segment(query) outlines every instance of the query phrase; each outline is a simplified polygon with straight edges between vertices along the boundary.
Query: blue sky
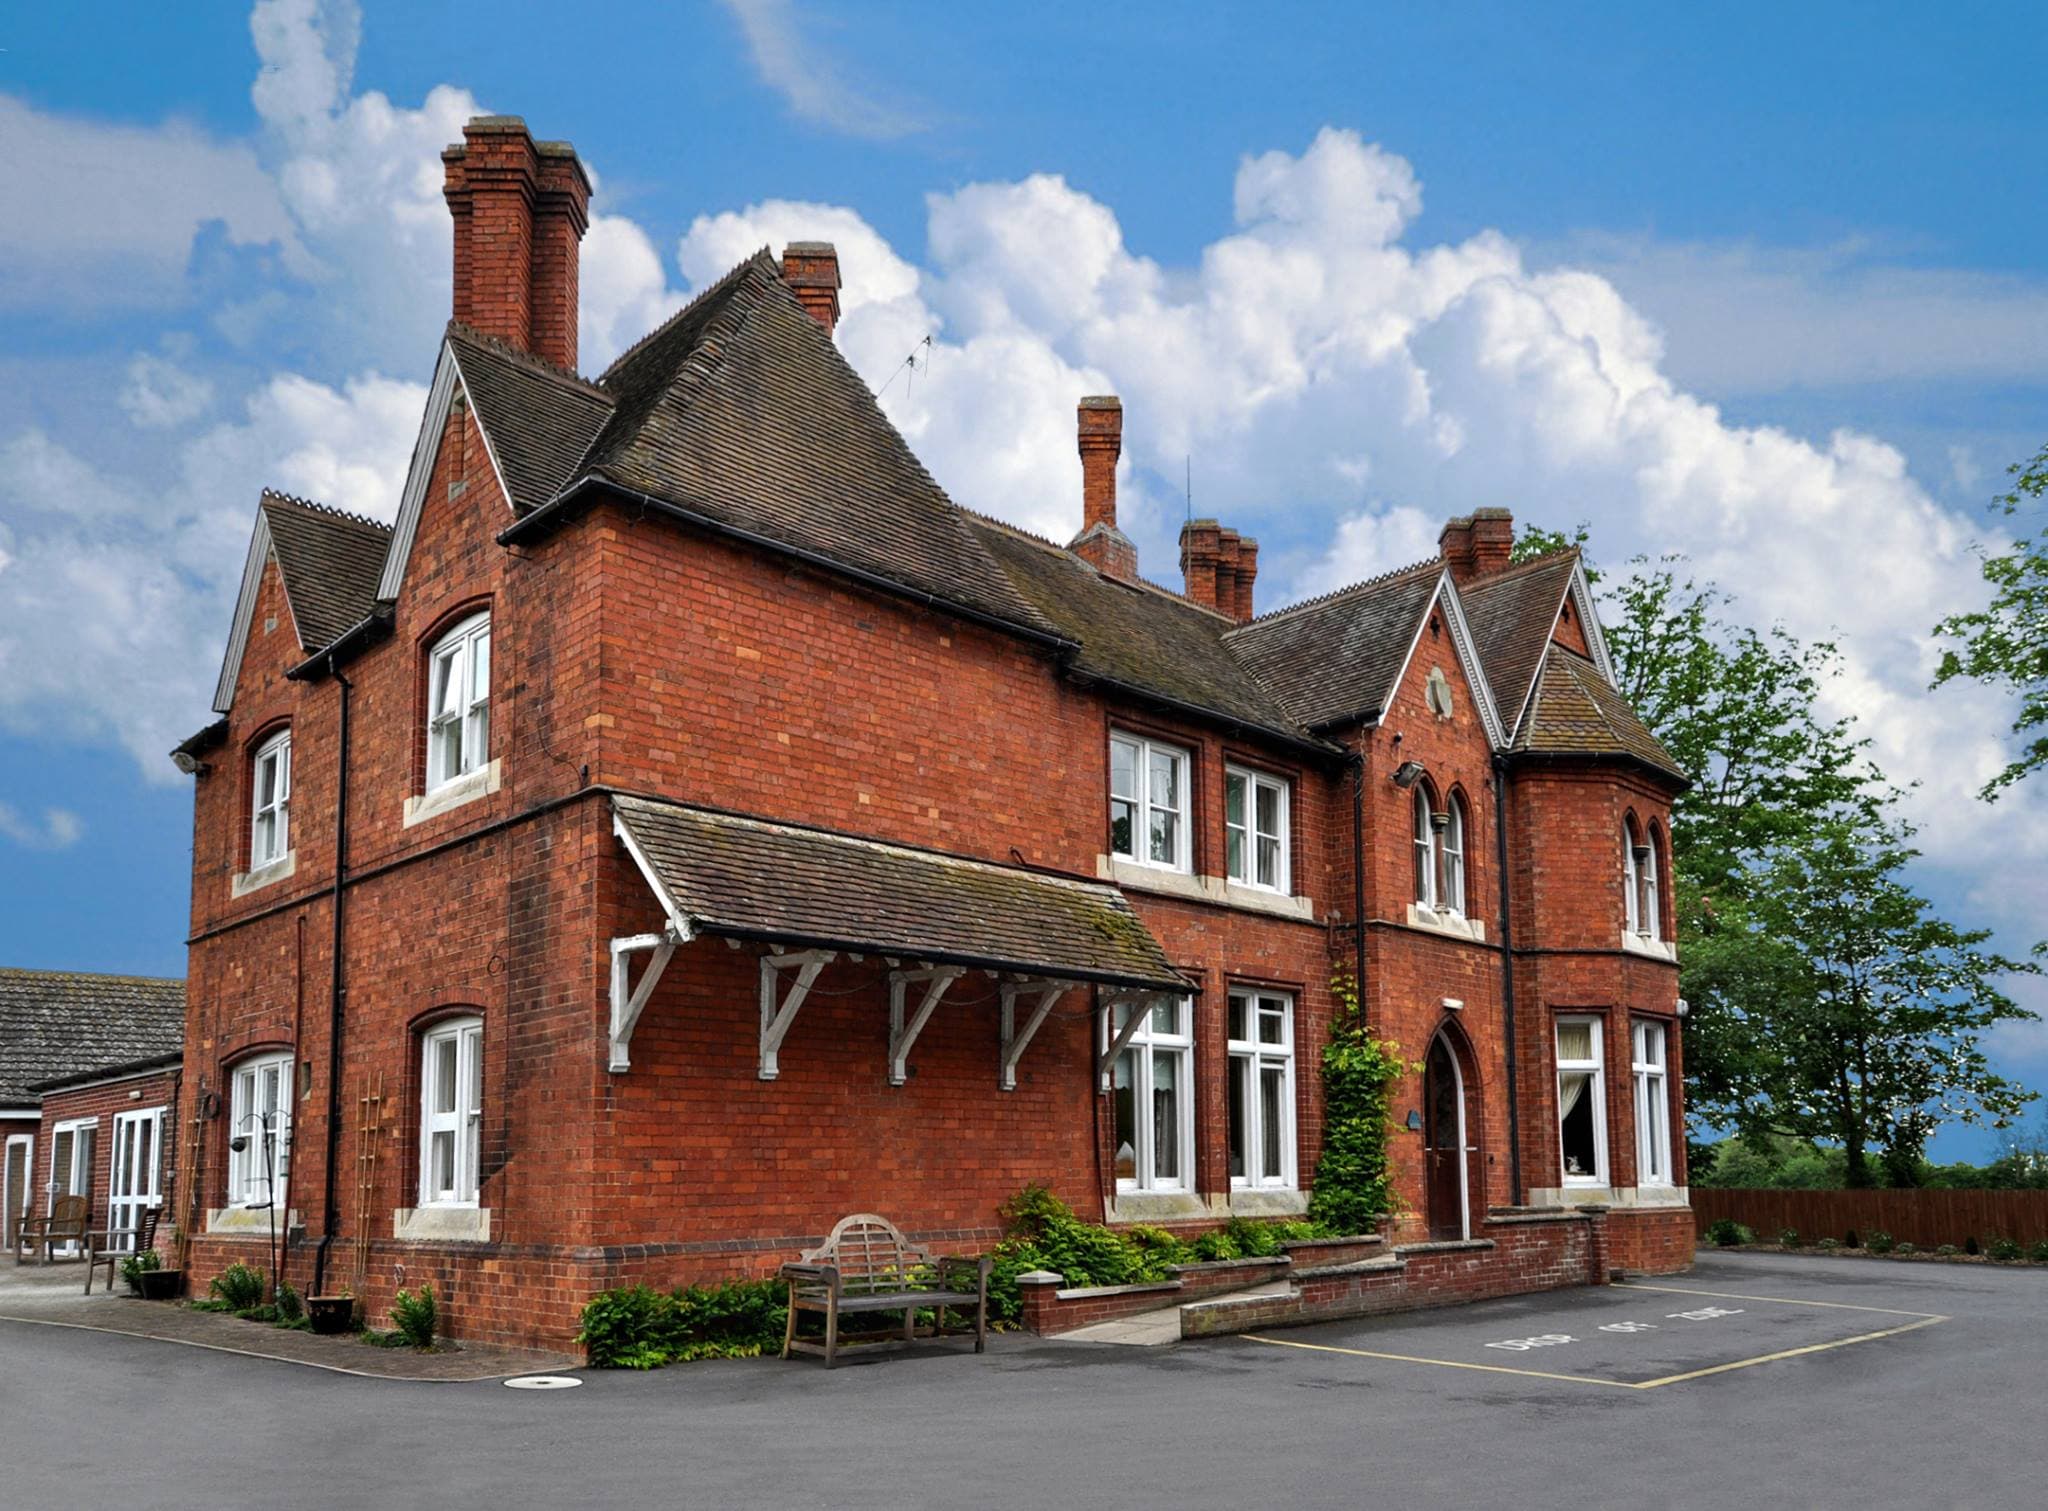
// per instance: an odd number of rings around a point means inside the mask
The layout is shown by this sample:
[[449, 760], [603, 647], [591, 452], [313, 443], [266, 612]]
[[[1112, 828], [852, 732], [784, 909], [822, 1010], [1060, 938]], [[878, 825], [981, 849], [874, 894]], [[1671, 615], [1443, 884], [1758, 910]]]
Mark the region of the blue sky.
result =
[[[190, 798], [160, 752], [201, 723], [258, 487], [270, 483], [388, 517], [448, 301], [436, 151], [473, 108], [510, 111], [578, 144], [600, 185], [585, 261], [585, 366], [591, 369], [752, 246], [818, 233], [840, 242], [849, 280], [842, 344], [960, 500], [1055, 534], [1077, 514], [1070, 413], [1075, 394], [1109, 387], [1127, 398], [1127, 512], [1150, 570], [1169, 576], [1183, 467], [1193, 466], [1197, 506], [1260, 535], [1264, 607], [1423, 554], [1444, 515], [1488, 503], [1561, 525], [1588, 519], [1603, 557], [1683, 549], [1757, 620], [1843, 636], [1852, 673], [1832, 697], [1864, 719], [1889, 770], [1918, 782], [1928, 891], [2017, 950], [2048, 931], [2048, 791], [2024, 791], [1989, 811], [1968, 795], [1999, 759], [2006, 707], [1987, 693], [1926, 693], [1930, 622], [1977, 592], [1971, 549], [2002, 466], [2040, 445], [2048, 390], [2048, 282], [2042, 264], [2048, 34], [2023, 8], [1874, 6], [964, 7], [818, 4], [353, 6], [272, 0], [256, 7], [15, 8], [0, 37], [0, 481], [0, 961], [94, 969], [181, 970]], [[2001, 1033], [2000, 1064], [2048, 1088], [2048, 1029]], [[1982, 1154], [1987, 1137], [1946, 1134], [1942, 1153]], [[930, 334], [930, 367], [896, 372]]]

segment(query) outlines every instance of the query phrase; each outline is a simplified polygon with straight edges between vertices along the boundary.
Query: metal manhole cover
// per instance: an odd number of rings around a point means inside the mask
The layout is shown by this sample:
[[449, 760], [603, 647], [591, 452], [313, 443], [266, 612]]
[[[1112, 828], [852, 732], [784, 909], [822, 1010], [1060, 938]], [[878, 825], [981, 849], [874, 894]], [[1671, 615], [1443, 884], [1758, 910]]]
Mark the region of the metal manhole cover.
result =
[[528, 1390], [548, 1390], [565, 1389], [580, 1386], [583, 1382], [580, 1378], [565, 1376], [536, 1375], [506, 1379], [503, 1383], [509, 1388]]

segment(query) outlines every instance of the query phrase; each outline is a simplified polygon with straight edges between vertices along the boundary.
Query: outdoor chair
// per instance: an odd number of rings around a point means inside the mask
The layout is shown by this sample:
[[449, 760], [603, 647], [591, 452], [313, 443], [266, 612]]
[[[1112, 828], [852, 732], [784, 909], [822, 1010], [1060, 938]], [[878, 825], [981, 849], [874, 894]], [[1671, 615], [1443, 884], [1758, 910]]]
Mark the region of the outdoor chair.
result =
[[[160, 1212], [159, 1206], [145, 1208], [139, 1224], [126, 1228], [97, 1230], [87, 1235], [87, 1256], [85, 1294], [91, 1294], [95, 1270], [103, 1264], [107, 1271], [107, 1291], [112, 1292], [117, 1264], [131, 1253], [139, 1254], [154, 1247]], [[122, 1240], [133, 1240], [132, 1245], [124, 1244]]]
[[87, 1243], [90, 1218], [90, 1200], [81, 1194], [56, 1197], [48, 1214], [41, 1216], [31, 1214], [23, 1218], [17, 1236], [15, 1259], [17, 1266], [23, 1262], [23, 1249], [42, 1249], [44, 1264], [51, 1263], [55, 1244], [62, 1242]]

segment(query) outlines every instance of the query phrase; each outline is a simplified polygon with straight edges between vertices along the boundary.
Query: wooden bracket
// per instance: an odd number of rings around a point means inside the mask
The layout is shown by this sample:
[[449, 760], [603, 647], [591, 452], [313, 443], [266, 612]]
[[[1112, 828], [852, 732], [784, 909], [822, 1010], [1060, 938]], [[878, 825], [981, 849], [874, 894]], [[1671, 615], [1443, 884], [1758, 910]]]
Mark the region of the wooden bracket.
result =
[[[762, 956], [760, 971], [760, 1036], [758, 1077], [763, 1080], [775, 1080], [779, 1075], [778, 1055], [779, 1049], [800, 1008], [824, 966], [836, 958], [837, 952], [828, 950], [810, 950]], [[778, 1006], [779, 972], [789, 969], [795, 973], [787, 995]]]
[[1120, 1002], [1129, 1004], [1131, 1010], [1123, 1027], [1114, 1034], [1098, 1059], [1098, 1075], [1102, 1089], [1109, 1089], [1116, 1059], [1127, 1047], [1148, 1018], [1155, 1000], [1169, 994], [1127, 989], [1101, 993], [1101, 1007], [1106, 1025], [1114, 1022], [1114, 1008]]
[[[999, 1089], [1012, 1092], [1016, 1086], [1016, 1068], [1023, 1053], [1046, 1020], [1057, 1000], [1072, 988], [1069, 982], [1005, 981], [1000, 985], [1001, 1017], [1001, 1047]], [[1015, 1016], [1017, 1000], [1020, 995], [1036, 999], [1021, 1029], [1016, 1026]]]
[[[672, 924], [661, 933], [614, 938], [610, 942], [611, 973], [610, 984], [610, 1039], [609, 1070], [615, 1074], [630, 1069], [629, 1044], [641, 1015], [678, 945], [687, 941], [690, 936]], [[630, 955], [651, 950], [651, 958], [637, 985], [629, 987]]]
[[[890, 999], [890, 1034], [888, 1080], [893, 1087], [905, 1084], [908, 1077], [908, 1054], [949, 987], [965, 973], [964, 967], [940, 967], [890, 971], [889, 977]], [[924, 984], [926, 989], [918, 1008], [906, 1018], [906, 990], [910, 984]]]

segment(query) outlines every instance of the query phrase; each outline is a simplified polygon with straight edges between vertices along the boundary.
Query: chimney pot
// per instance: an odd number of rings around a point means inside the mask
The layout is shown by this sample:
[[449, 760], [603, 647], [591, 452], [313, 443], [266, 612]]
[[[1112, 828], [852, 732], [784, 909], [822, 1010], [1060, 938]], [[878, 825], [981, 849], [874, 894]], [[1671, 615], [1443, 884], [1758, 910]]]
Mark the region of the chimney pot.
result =
[[842, 286], [838, 257], [834, 244], [820, 241], [801, 241], [788, 244], [782, 254], [783, 277], [804, 307], [829, 335], [834, 332], [841, 312], [839, 291]]

